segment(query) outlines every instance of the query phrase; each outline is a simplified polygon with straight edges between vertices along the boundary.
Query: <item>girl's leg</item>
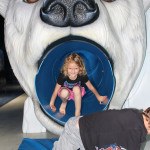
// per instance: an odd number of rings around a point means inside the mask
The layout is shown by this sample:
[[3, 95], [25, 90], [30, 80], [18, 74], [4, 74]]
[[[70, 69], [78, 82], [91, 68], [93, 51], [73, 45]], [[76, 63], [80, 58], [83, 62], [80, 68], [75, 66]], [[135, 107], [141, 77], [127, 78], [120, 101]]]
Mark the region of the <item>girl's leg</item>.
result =
[[68, 99], [70, 94], [68, 90], [66, 88], [62, 88], [62, 90], [60, 92], [60, 97], [62, 101], [62, 103], [59, 110], [61, 114], [65, 115], [66, 113], [66, 108]]
[[66, 110], [67, 102], [62, 102], [61, 106], [60, 107], [59, 112], [64, 115], [66, 114]]
[[75, 116], [80, 116], [81, 106], [81, 99], [82, 97], [81, 92], [81, 88], [79, 86], [75, 86], [73, 89], [74, 94], [75, 108]]

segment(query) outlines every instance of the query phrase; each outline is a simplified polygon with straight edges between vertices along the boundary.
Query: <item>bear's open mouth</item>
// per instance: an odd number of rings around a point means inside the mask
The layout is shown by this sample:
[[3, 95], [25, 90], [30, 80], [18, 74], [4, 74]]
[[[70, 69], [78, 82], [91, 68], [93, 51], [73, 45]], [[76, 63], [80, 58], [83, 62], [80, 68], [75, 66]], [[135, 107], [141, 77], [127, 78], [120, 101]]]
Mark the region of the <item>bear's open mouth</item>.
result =
[[42, 56], [39, 60], [38, 63], [38, 67], [40, 66], [43, 61], [43, 59], [45, 59], [47, 57], [48, 53], [52, 51], [54, 47], [58, 47], [56, 46], [58, 45], [65, 42], [72, 41], [84, 41], [88, 43], [90, 43], [96, 46], [97, 48], [98, 46], [105, 55], [106, 55], [110, 62], [113, 68], [113, 64], [110, 57], [109, 56], [109, 55], [105, 49], [105, 48], [102, 47], [102, 46], [95, 42], [84, 37], [78, 36], [68, 36], [63, 38], [62, 38], [54, 42], [47, 46], [47, 47], [44, 51], [43, 55]]
[[[59, 123], [63, 125], [71, 116], [74, 116], [74, 110], [75, 110], [73, 101], [69, 101], [66, 109], [67, 115], [63, 116], [58, 115], [58, 112], [54, 113], [50, 110], [49, 105], [50, 99], [54, 89], [57, 79], [58, 76], [60, 72], [60, 69], [63, 64], [64, 60], [68, 55], [72, 53], [76, 53], [78, 54], [83, 58], [85, 65], [88, 77], [92, 83], [96, 88], [101, 95], [106, 95], [108, 96], [110, 102], [114, 89], [114, 78], [112, 68], [109, 59], [106, 55], [105, 50], [100, 46], [96, 44], [95, 44], [91, 41], [79, 38], [80, 37], [69, 37], [62, 39], [51, 45], [47, 47], [44, 54], [39, 62], [39, 67], [38, 72], [35, 78], [35, 87], [37, 96], [40, 103], [44, 111], [53, 119]], [[87, 89], [86, 88], [86, 93], [82, 101], [82, 107], [81, 114], [88, 114], [93, 112], [102, 110], [107, 109], [108, 105], [100, 105], [97, 100], [95, 96]], [[57, 97], [55, 105], [56, 105], [57, 109], [59, 108], [61, 101], [59, 97]]]

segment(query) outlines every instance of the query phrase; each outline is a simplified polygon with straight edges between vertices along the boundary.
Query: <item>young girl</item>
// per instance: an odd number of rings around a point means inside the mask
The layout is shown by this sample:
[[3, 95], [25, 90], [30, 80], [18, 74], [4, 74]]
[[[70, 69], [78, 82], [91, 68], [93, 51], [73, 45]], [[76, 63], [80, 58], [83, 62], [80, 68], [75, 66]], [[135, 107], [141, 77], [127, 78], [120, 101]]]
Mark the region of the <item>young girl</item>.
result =
[[108, 101], [107, 96], [101, 96], [97, 91], [93, 85], [91, 83], [88, 78], [83, 61], [83, 60], [78, 54], [74, 53], [72, 53], [66, 58], [64, 64], [61, 69], [61, 72], [57, 80], [57, 84], [56, 85], [50, 101], [50, 107], [53, 112], [57, 111], [56, 110], [56, 108], [54, 104], [56, 99], [57, 95], [61, 98], [62, 102], [62, 103], [59, 110], [61, 114], [66, 114], [66, 111], [67, 101], [73, 99], [75, 102], [75, 116], [80, 116], [81, 104], [81, 100], [85, 93], [85, 84], [88, 88], [88, 89], [92, 91], [96, 97], [99, 102], [102, 103], [106, 104]]

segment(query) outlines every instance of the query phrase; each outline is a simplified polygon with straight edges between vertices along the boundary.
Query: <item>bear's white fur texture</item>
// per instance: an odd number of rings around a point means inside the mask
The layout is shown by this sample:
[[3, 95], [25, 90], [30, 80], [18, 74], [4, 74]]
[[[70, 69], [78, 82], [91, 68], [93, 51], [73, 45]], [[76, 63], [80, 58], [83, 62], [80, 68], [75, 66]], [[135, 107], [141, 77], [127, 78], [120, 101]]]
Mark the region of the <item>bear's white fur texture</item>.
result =
[[[46, 24], [41, 20], [39, 15], [39, 11], [44, 1], [40, 0], [35, 3], [30, 4], [26, 3], [21, 0], [0, 0], [0, 13], [5, 19], [5, 42], [6, 48], [10, 63], [17, 78], [24, 89], [28, 95], [33, 101], [36, 116], [45, 127], [52, 132], [56, 133], [60, 133], [62, 131], [62, 127], [58, 125], [48, 118], [41, 110], [37, 101], [34, 86], [34, 79], [37, 72], [37, 62], [41, 57], [46, 47], [53, 42], [69, 35], [74, 35], [84, 37], [92, 40], [104, 47], [110, 56], [114, 63], [114, 73], [116, 81], [116, 85], [114, 95], [110, 104], [110, 108], [121, 108], [126, 100], [139, 74], [142, 67], [145, 56], [146, 50], [146, 34], [145, 13], [150, 5], [150, 0], [117, 0], [110, 3], [98, 0], [94, 0], [98, 5], [100, 12], [98, 19], [94, 22], [88, 25], [76, 28], [74, 27], [63, 27], [63, 28], [51, 26]], [[51, 126], [55, 126], [55, 129], [51, 127]]]

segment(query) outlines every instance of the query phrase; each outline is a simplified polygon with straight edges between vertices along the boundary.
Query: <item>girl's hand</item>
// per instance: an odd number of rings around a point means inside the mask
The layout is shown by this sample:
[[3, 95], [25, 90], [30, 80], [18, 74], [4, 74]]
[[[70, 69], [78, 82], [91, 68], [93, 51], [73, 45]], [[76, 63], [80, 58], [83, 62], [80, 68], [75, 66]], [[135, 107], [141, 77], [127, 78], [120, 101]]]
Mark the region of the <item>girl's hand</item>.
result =
[[98, 100], [100, 103], [101, 104], [107, 104], [108, 103], [108, 99], [107, 96], [100, 96], [99, 95]]
[[56, 112], [56, 108], [55, 105], [50, 103], [50, 109], [54, 112]]

